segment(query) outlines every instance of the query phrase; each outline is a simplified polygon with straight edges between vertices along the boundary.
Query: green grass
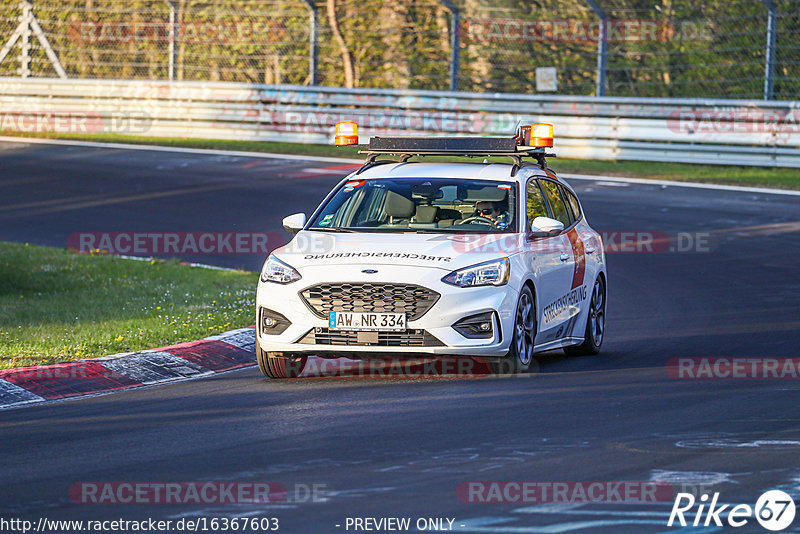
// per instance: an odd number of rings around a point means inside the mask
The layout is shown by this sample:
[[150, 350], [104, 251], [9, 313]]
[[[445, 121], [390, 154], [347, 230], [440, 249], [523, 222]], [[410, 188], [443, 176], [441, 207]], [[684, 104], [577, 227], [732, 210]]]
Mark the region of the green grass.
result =
[[138, 261], [103, 255], [78, 254], [67, 250], [0, 242], [0, 368], [48, 364], [129, 351], [148, 349], [196, 339], [253, 324], [257, 274], [243, 271], [220, 271], [181, 265], [176, 261]]
[[[800, 169], [749, 167], [648, 162], [584, 160], [558, 158], [549, 160], [549, 165], [559, 173], [589, 174], [725, 184], [800, 189]], [[145, 137], [105, 134], [89, 134], [83, 135], [9, 132], [3, 130], [2, 135], [109, 142], [196, 148], [249, 151], [347, 158], [361, 158], [355, 148], [310, 144], [202, 139]]]

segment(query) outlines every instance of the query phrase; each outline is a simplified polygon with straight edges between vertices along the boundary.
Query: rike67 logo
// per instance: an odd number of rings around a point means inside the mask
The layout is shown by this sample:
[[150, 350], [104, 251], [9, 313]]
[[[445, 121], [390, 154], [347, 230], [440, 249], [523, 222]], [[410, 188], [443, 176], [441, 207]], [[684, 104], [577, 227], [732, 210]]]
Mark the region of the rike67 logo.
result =
[[781, 531], [789, 527], [795, 518], [796, 510], [794, 501], [789, 494], [780, 490], [770, 490], [762, 494], [755, 503], [755, 507], [745, 504], [719, 503], [719, 493], [715, 493], [709, 498], [708, 494], [702, 494], [698, 500], [691, 493], [677, 493], [667, 525], [667, 526], [720, 527], [727, 526], [736, 528], [745, 526], [754, 519], [764, 528], [771, 531]]

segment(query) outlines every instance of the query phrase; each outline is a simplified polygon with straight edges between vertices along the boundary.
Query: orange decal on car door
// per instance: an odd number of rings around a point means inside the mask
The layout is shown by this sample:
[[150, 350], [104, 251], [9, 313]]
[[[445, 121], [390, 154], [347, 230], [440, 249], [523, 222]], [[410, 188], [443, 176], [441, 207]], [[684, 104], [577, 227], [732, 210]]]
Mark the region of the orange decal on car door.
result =
[[571, 246], [573, 254], [574, 264], [573, 276], [572, 280], [571, 289], [578, 287], [583, 284], [585, 272], [585, 258], [584, 243], [580, 238], [575, 227], [567, 233]]

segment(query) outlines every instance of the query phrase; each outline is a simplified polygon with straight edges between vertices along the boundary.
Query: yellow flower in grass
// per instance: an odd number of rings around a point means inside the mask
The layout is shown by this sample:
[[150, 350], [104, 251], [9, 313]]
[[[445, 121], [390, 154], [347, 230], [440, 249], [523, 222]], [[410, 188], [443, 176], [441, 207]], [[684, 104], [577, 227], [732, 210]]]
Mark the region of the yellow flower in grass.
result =
[[125, 338], [121, 335], [120, 335], [115, 338], [116, 343], [117, 342], [121, 341]]

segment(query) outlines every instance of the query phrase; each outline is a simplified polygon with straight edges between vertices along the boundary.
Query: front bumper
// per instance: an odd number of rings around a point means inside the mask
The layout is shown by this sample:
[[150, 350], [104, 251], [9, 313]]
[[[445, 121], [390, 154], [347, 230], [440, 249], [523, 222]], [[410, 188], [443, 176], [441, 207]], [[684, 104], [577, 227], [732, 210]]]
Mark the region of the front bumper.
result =
[[[263, 334], [260, 323], [256, 328], [260, 346], [264, 351], [327, 356], [335, 356], [335, 353], [366, 354], [374, 353], [404, 355], [410, 354], [499, 357], [506, 355], [509, 349], [514, 317], [513, 313], [519, 293], [512, 285], [462, 288], [443, 283], [441, 279], [449, 271], [422, 267], [381, 266], [378, 273], [364, 275], [362, 265], [336, 265], [335, 270], [330, 267], [316, 266], [303, 269], [302, 279], [287, 285], [259, 282], [257, 294], [257, 310], [263, 308], [279, 312], [292, 323], [279, 335]], [[387, 346], [383, 344], [349, 344], [343, 345], [317, 344], [315, 340], [328, 338], [337, 332], [328, 330], [328, 321], [314, 314], [298, 294], [307, 288], [322, 283], [409, 283], [436, 291], [441, 296], [426, 313], [416, 320], [408, 320], [408, 333], [416, 333], [412, 346]], [[469, 339], [458, 332], [451, 326], [464, 317], [483, 312], [494, 312], [493, 337], [483, 339]]]

